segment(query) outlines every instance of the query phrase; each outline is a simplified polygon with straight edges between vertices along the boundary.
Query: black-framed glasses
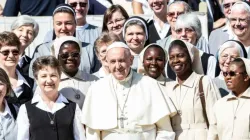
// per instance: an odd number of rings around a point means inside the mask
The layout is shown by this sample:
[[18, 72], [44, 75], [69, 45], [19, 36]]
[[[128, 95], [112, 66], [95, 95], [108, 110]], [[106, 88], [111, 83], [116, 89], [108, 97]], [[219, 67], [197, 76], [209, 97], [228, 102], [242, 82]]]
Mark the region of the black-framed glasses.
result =
[[70, 3], [68, 4], [74, 8], [77, 7], [78, 3], [80, 7], [87, 7], [87, 3], [83, 2], [72, 2], [74, 3]]
[[63, 59], [66, 59], [70, 57], [70, 56], [74, 58], [78, 58], [80, 55], [80, 53], [78, 52], [74, 52], [70, 53], [63, 53], [58, 55]]
[[230, 72], [223, 72], [224, 77], [227, 77], [229, 75], [231, 77], [235, 76], [239, 74], [245, 74], [247, 72], [240, 72], [236, 73], [238, 72], [228, 71]]
[[224, 3], [223, 6], [224, 9], [228, 9], [229, 8], [235, 4], [235, 2], [231, 2], [233, 3]]
[[1, 54], [5, 56], [8, 56], [11, 52], [14, 56], [18, 56], [19, 54], [19, 50], [3, 50], [5, 51], [0, 51]]

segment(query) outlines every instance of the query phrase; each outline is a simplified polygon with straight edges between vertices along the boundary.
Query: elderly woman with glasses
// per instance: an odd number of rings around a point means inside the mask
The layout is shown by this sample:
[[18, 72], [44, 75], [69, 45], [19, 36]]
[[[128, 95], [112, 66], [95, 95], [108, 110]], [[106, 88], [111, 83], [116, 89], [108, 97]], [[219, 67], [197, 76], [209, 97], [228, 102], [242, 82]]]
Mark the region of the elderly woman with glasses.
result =
[[16, 34], [17, 38], [18, 37], [21, 44], [20, 49], [20, 58], [18, 63], [17, 68], [22, 74], [28, 75], [29, 73], [29, 67], [31, 60], [31, 59], [29, 56], [25, 55], [25, 50], [34, 40], [38, 34], [39, 30], [39, 26], [37, 22], [29, 16], [27, 15], [22, 15], [18, 17], [17, 18], [12, 24], [11, 27], [12, 32]]
[[249, 108], [250, 104], [250, 60], [245, 58], [240, 57], [236, 58], [231, 62], [227, 71], [223, 73], [224, 77], [227, 87], [230, 91], [228, 95], [221, 99], [216, 102], [213, 109], [213, 114], [211, 115], [214, 119], [210, 122], [210, 126], [209, 131], [208, 140], [219, 140], [217, 139], [224, 140], [245, 140], [249, 139], [250, 135], [250, 122], [249, 118], [250, 112]]
[[216, 84], [220, 91], [222, 97], [226, 96], [229, 92], [229, 91], [224, 80], [223, 72], [227, 72], [229, 70], [229, 66], [231, 62], [232, 61], [236, 58], [238, 57], [242, 57], [247, 58], [247, 53], [243, 45], [243, 44], [238, 41], [234, 40], [229, 40], [225, 42], [220, 46], [220, 47], [218, 51], [218, 57], [217, 55], [219, 66], [220, 74], [214, 79], [213, 80]]
[[243, 1], [241, 0], [223, 0], [222, 3], [222, 7], [225, 18], [224, 19], [225, 25], [219, 28], [214, 30], [210, 33], [209, 40], [209, 46], [211, 46], [210, 51], [210, 53], [216, 56], [217, 51], [220, 46], [221, 45], [226, 41], [233, 38], [234, 36], [230, 27], [229, 21], [228, 19], [231, 12], [231, 9], [234, 4], [239, 1]]
[[60, 65], [57, 59], [53, 56], [42, 56], [35, 60], [33, 67], [33, 71], [36, 82], [40, 90], [40, 92], [36, 94], [32, 100], [24, 104], [20, 108], [17, 120], [18, 131], [17, 136], [17, 140], [73, 140], [85, 140], [85, 132], [80, 120], [81, 118], [81, 110], [77, 104], [65, 98], [58, 89], [60, 81], [61, 75], [61, 70]]
[[[59, 38], [63, 36], [75, 36], [76, 26], [76, 14], [74, 10], [70, 5], [66, 4], [59, 4], [53, 13], [53, 30], [55, 38]], [[82, 46], [83, 52], [82, 50], [81, 64], [79, 68], [79, 69], [88, 73], [92, 73], [97, 71], [99, 68], [98, 62], [99, 63], [94, 53], [94, 48], [90, 44], [83, 42], [82, 41]], [[29, 74], [30, 77], [33, 77], [32, 69], [32, 65], [35, 60], [39, 57], [42, 56], [51, 55], [53, 43], [53, 41], [50, 41], [37, 46], [33, 55], [30, 67]]]
[[78, 107], [82, 108], [84, 102], [85, 96], [87, 92], [89, 87], [93, 81], [97, 80], [98, 78], [94, 76], [80, 70], [79, 71], [79, 67], [81, 60], [82, 47], [80, 41], [74, 37], [70, 36], [65, 36], [63, 37], [57, 38], [54, 42], [54, 53], [55, 57], [59, 60], [59, 63], [61, 67], [62, 73], [60, 78], [61, 78], [59, 86], [59, 90], [62, 95], [71, 101], [75, 102], [80, 106]]
[[250, 36], [250, 6], [249, 2], [238, 1], [232, 6], [230, 15], [229, 16], [229, 20], [230, 26], [234, 35], [233, 38], [234, 39], [239, 41], [244, 45], [246, 50], [248, 54], [248, 58], [250, 58], [250, 50], [249, 48], [250, 44], [249, 40]]
[[111, 32], [117, 35], [121, 40], [123, 39], [122, 34], [123, 29], [125, 21], [129, 18], [129, 16], [126, 11], [122, 6], [118, 5], [113, 5], [107, 9], [104, 14], [103, 21], [102, 32]]
[[1, 33], [0, 34], [0, 67], [5, 70], [10, 80], [11, 85], [14, 93], [13, 96], [7, 98], [7, 102], [13, 103], [19, 107], [22, 104], [31, 100], [33, 96], [33, 89], [34, 83], [33, 79], [32, 79], [25, 75], [23, 75], [15, 68], [18, 64], [21, 44], [18, 37], [13, 33], [11, 32], [3, 32]]
[[176, 37], [175, 28], [176, 21], [179, 15], [186, 13], [190, 13], [192, 11], [191, 8], [186, 2], [182, 1], [175, 1], [173, 2], [168, 5], [167, 12], [167, 20], [171, 28], [171, 35], [170, 35], [167, 37], [163, 39], [159, 40], [158, 39], [156, 43], [161, 46], [166, 50], [168, 50], [168, 48], [174, 37], [175, 35]]
[[207, 40], [202, 36], [201, 27], [201, 23], [198, 17], [193, 13], [186, 13], [188, 14], [183, 14], [179, 16], [176, 22], [175, 26], [176, 38], [179, 39], [184, 40], [192, 44], [197, 48], [203, 51], [204, 52], [209, 53], [209, 48]]
[[176, 33], [172, 40], [177, 39], [183, 40], [183, 41], [191, 43], [195, 47], [200, 51], [196, 53], [200, 56], [200, 60], [202, 64], [202, 70], [200, 74], [204, 74], [209, 76], [212, 78], [213, 78], [218, 75], [216, 75], [216, 65], [217, 61], [215, 57], [210, 54], [209, 53], [209, 49], [208, 44], [205, 38], [202, 36], [201, 31], [201, 24], [199, 18], [194, 14], [196, 13], [187, 13], [179, 16], [177, 19], [175, 27], [175, 31]]

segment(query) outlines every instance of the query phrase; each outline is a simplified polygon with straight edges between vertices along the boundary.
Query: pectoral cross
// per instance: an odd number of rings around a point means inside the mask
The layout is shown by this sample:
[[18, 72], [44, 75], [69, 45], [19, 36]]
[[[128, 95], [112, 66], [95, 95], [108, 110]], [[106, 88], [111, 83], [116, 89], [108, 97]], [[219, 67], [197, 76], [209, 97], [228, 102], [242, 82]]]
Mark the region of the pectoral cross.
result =
[[117, 119], [121, 121], [120, 122], [121, 128], [124, 128], [124, 121], [128, 119], [128, 118], [125, 117], [124, 114], [121, 114], [121, 117]]
[[181, 116], [182, 115], [182, 111], [180, 110], [178, 110], [177, 113]]

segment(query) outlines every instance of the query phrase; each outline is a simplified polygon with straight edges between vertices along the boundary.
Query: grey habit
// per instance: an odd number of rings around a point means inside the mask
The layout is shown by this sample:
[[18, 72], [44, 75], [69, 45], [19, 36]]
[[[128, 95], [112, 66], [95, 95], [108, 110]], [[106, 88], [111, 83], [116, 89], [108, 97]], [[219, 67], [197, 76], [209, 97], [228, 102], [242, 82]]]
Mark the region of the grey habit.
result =
[[217, 29], [211, 32], [210, 37], [209, 35], [209, 39], [210, 53], [213, 54], [215, 57], [216, 55], [216, 54], [220, 45], [221, 45], [226, 41], [230, 39], [229, 36], [228, 32], [227, 34], [228, 30], [228, 29], [225, 28], [225, 26], [222, 27]]

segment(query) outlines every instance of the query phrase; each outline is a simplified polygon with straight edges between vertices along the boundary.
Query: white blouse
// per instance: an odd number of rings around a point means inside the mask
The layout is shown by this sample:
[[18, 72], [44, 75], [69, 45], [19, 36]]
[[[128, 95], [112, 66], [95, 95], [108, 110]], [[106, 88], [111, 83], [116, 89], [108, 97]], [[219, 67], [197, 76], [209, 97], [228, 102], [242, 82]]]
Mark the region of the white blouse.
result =
[[[17, 140], [29, 140], [29, 135], [30, 137], [29, 131], [29, 127], [30, 125], [25, 104], [21, 105], [17, 119], [17, 125], [18, 129], [17, 136]], [[67, 99], [61, 94], [59, 92], [59, 96], [54, 104], [52, 109], [51, 110], [49, 109], [48, 108], [45, 103], [42, 99], [40, 95], [41, 94], [36, 94], [33, 98], [31, 102], [31, 104], [37, 103], [36, 106], [38, 108], [45, 111], [49, 112], [53, 114], [57, 111], [61, 109], [65, 106], [65, 103], [69, 103]], [[77, 140], [85, 140], [85, 131], [82, 124], [81, 123], [81, 111], [78, 105], [76, 103], [76, 108], [74, 118], [73, 129], [74, 139]]]

